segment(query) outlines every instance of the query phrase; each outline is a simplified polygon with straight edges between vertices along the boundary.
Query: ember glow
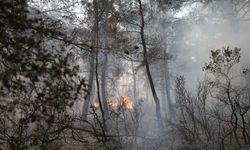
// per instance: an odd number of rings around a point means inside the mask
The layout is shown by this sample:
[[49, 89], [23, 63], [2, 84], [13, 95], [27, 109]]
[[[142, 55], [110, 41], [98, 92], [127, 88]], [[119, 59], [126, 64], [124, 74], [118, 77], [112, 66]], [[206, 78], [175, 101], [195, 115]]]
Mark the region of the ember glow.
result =
[[113, 109], [117, 110], [117, 109], [121, 108], [121, 104], [117, 101], [115, 100], [111, 100], [109, 101], [108, 102], [108, 106], [112, 108]]
[[93, 108], [99, 108], [99, 102], [96, 100], [94, 100], [91, 105]]
[[[111, 109], [118, 110], [123, 108], [124, 109], [133, 109], [134, 107], [134, 102], [127, 96], [122, 96], [122, 101], [120, 102], [116, 100], [110, 100], [108, 101], [108, 105]], [[92, 102], [91, 106], [94, 108], [99, 108], [99, 102], [96, 100]]]
[[126, 109], [133, 109], [134, 107], [134, 103], [131, 99], [130, 100], [128, 96], [123, 96], [123, 104]]

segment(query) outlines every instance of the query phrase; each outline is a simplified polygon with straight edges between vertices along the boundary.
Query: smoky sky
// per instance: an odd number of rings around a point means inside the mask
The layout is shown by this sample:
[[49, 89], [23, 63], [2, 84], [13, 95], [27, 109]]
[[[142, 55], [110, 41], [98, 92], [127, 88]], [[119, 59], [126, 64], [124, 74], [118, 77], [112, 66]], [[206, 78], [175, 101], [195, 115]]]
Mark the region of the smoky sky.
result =
[[185, 75], [187, 85], [193, 87], [198, 80], [202, 80], [205, 72], [201, 72], [205, 62], [209, 62], [210, 51], [213, 50], [228, 46], [232, 49], [235, 47], [241, 48], [242, 50], [241, 64], [243, 67], [248, 66], [249, 62], [250, 50], [250, 21], [246, 21], [246, 19], [249, 15], [241, 17], [240, 12], [235, 12], [234, 5], [229, 2], [225, 1], [226, 2], [219, 2], [213, 3], [209, 5], [204, 6], [200, 6], [190, 12], [186, 18], [186, 20], [182, 22], [175, 27], [176, 33], [175, 45], [176, 59], [172, 63], [173, 68], [177, 68], [173, 71], [175, 75]]

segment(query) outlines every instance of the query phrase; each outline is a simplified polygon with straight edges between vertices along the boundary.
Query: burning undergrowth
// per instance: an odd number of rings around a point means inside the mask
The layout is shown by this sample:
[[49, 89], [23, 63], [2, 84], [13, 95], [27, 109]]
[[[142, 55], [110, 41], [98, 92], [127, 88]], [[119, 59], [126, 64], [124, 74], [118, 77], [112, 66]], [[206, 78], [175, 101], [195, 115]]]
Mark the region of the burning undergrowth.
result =
[[[127, 96], [122, 96], [120, 100], [110, 100], [108, 101], [108, 105], [110, 110], [116, 110], [118, 111], [122, 109], [129, 110], [133, 110], [135, 107], [134, 101], [132, 100]], [[98, 100], [94, 100], [91, 105], [92, 108], [98, 109], [100, 108], [100, 104], [99, 104]]]
[[141, 105], [136, 105], [135, 101], [130, 98], [130, 97], [126, 95], [121, 97], [119, 98], [121, 99], [111, 99], [107, 101], [108, 107], [108, 114], [105, 114], [105, 122], [103, 125], [101, 122], [102, 114], [99, 101], [97, 100], [93, 100], [90, 107], [90, 113], [89, 118], [92, 118], [95, 125], [95, 128], [99, 128], [100, 132], [102, 129], [100, 128], [103, 128], [105, 132], [106, 136], [110, 136], [114, 138], [109, 138], [109, 139], [114, 140], [119, 143], [115, 145], [120, 145], [120, 148], [124, 148], [125, 145], [127, 149], [129, 146], [130, 148], [135, 147], [137, 143], [137, 139], [138, 131], [140, 125], [140, 121], [142, 117], [142, 113], [140, 109]]

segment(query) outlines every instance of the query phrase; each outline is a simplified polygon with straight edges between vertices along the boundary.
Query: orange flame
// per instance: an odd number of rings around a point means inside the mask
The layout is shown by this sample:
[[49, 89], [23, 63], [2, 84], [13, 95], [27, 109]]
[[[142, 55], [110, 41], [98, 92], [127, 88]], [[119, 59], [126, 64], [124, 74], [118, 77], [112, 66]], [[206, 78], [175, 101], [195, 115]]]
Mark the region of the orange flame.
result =
[[[113, 109], [116, 110], [118, 110], [122, 108], [125, 109], [133, 109], [134, 107], [134, 102], [127, 96], [122, 96], [122, 102], [120, 102], [116, 100], [109, 100], [108, 102], [108, 106]], [[100, 106], [98, 101], [96, 100], [94, 100], [91, 105], [91, 107], [95, 108], [99, 108]]]
[[123, 104], [126, 109], [133, 109], [134, 107], [134, 103], [131, 99], [130, 100], [128, 96], [123, 96]]
[[93, 108], [99, 108], [99, 102], [96, 100], [94, 100], [91, 105]]
[[121, 107], [120, 103], [114, 100], [110, 100], [109, 102], [108, 100], [108, 105], [113, 109], [119, 109]]

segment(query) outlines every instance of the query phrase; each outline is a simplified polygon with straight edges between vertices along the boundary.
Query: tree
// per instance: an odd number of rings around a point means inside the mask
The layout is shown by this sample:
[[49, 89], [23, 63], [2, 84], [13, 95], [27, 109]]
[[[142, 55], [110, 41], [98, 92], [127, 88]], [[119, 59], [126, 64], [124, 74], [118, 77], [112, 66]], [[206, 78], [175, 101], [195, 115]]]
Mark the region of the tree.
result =
[[[50, 37], [59, 37], [64, 35], [60, 31], [55, 29], [60, 27], [56, 22], [48, 17], [45, 19], [39, 15], [39, 11], [28, 8], [27, 1], [16, 0], [18, 1], [0, 1], [1, 6], [0, 11], [1, 16], [0, 23], [1, 27], [0, 40], [0, 94], [0, 132], [0, 138], [1, 148], [8, 149], [27, 149], [32, 147], [42, 149], [57, 149], [62, 145], [61, 140], [63, 137], [62, 133], [66, 130], [70, 128], [72, 122], [72, 118], [69, 112], [70, 107], [74, 105], [75, 100], [79, 99], [81, 94], [86, 95], [86, 87], [83, 79], [77, 76], [78, 66], [72, 66], [69, 62], [69, 57], [64, 47], [62, 47], [63, 43]], [[51, 45], [49, 41], [55, 41]]]
[[249, 134], [247, 130], [246, 115], [248, 114], [249, 108], [248, 99], [244, 96], [246, 91], [245, 86], [241, 84], [241, 80], [242, 75], [239, 73], [235, 73], [237, 70], [237, 65], [240, 61], [240, 53], [241, 49], [239, 48], [229, 49], [229, 47], [225, 47], [227, 48], [218, 49], [214, 51], [211, 51], [211, 60], [203, 69], [210, 72], [214, 77], [214, 79], [210, 81], [213, 86], [213, 91], [212, 96], [218, 100], [218, 103], [221, 103], [225, 105], [225, 111], [229, 112], [229, 116], [224, 117], [229, 117], [228, 120], [230, 123], [231, 128], [228, 132], [226, 136], [233, 134], [234, 137], [237, 144], [241, 147], [242, 142], [240, 138], [240, 132], [245, 144], [249, 143]]
[[150, 86], [153, 96], [156, 106], [156, 114], [158, 121], [159, 125], [162, 126], [163, 124], [162, 125], [162, 120], [160, 106], [160, 102], [156, 92], [155, 89], [152, 77], [150, 71], [149, 64], [147, 56], [148, 56], [147, 54], [147, 50], [146, 43], [144, 35], [144, 26], [145, 28], [144, 16], [143, 11], [142, 4], [141, 0], [138, 0], [139, 8], [139, 14], [141, 18], [140, 33], [143, 49], [144, 60], [146, 68], [146, 71]]
[[185, 88], [184, 76], [177, 77], [176, 82], [176, 98], [177, 116], [178, 120], [174, 122], [170, 120], [166, 122], [176, 130], [178, 135], [181, 135], [177, 142], [183, 143], [180, 147], [202, 148], [206, 147], [208, 149], [236, 149], [242, 147], [248, 148], [249, 138], [249, 96], [249, 92], [246, 78], [245, 78], [248, 73], [248, 69], [242, 69], [239, 64], [240, 62], [240, 53], [241, 49], [239, 48], [230, 49], [229, 47], [223, 48], [222, 49], [212, 50], [209, 63], [206, 63], [203, 69], [207, 74], [205, 80], [199, 83], [198, 89], [195, 95], [190, 91]]

